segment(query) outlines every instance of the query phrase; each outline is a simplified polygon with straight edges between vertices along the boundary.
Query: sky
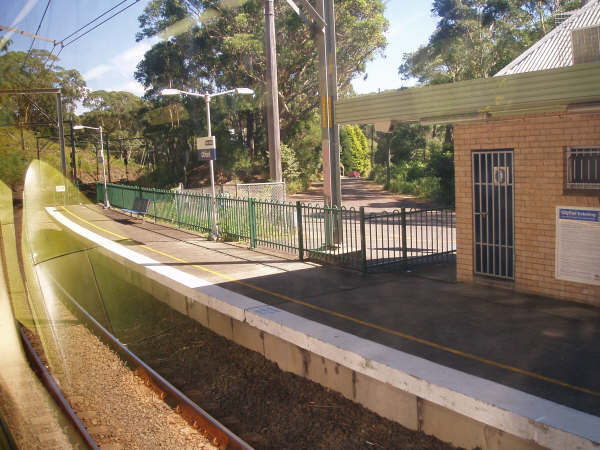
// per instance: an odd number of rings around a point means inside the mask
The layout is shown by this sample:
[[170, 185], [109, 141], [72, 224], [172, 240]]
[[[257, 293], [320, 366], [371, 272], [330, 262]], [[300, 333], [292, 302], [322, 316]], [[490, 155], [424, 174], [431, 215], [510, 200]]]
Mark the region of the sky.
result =
[[[133, 77], [136, 65], [157, 40], [146, 40], [136, 43], [135, 36], [139, 29], [138, 18], [149, 0], [125, 0], [122, 5], [101, 19], [105, 19], [127, 5], [132, 6], [85, 36], [64, 48], [60, 53], [60, 66], [80, 71], [90, 90], [125, 90], [141, 96], [145, 90]], [[367, 65], [366, 79], [358, 78], [353, 83], [355, 91], [361, 94], [413, 85], [413, 80], [403, 81], [397, 73], [404, 53], [410, 52], [425, 44], [435, 28], [436, 22], [430, 13], [431, 5], [429, 1], [390, 0], [386, 2], [386, 16], [391, 25], [387, 34], [388, 44], [383, 57], [378, 57]], [[5, 0], [0, 11], [0, 25], [10, 26], [55, 40], [61, 41], [73, 32], [107, 10], [118, 4], [120, 0], [9, 0]], [[0, 30], [0, 36], [8, 36], [14, 42], [10, 49], [27, 51], [32, 42], [31, 38]], [[33, 47], [53, 50], [53, 44], [36, 40]], [[36, 33], [45, 9], [50, 4], [39, 29]], [[59, 46], [53, 52], [58, 53]]]

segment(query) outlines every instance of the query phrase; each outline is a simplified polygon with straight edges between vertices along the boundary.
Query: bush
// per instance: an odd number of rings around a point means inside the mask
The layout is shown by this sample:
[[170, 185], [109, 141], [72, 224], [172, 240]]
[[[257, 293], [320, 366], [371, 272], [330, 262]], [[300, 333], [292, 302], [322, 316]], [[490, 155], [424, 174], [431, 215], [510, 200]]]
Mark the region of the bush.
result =
[[17, 186], [23, 182], [23, 177], [28, 165], [28, 159], [24, 157], [20, 151], [13, 151], [6, 149], [2, 149], [0, 152], [0, 180], [4, 181], [6, 184], [14, 190]]
[[300, 166], [295, 153], [293, 149], [287, 145], [281, 142], [280, 148], [281, 152], [281, 156], [282, 170], [283, 179], [288, 183], [296, 181], [300, 177], [301, 173]]
[[340, 138], [341, 154], [340, 158], [346, 173], [355, 170], [360, 172], [361, 176], [368, 176], [371, 170], [370, 151], [367, 139], [360, 127], [356, 125], [352, 126], [344, 126], [340, 131]]
[[[454, 204], [454, 189], [453, 180], [440, 176], [436, 176], [430, 165], [420, 161], [411, 161], [403, 164], [391, 166], [391, 174], [389, 186], [384, 187], [391, 192], [414, 195], [426, 199], [435, 204], [446, 206]], [[387, 180], [386, 177], [386, 167], [376, 166], [373, 172], [375, 182], [385, 185]], [[443, 163], [440, 159], [444, 171], [448, 172]], [[442, 158], [447, 159], [447, 155]]]

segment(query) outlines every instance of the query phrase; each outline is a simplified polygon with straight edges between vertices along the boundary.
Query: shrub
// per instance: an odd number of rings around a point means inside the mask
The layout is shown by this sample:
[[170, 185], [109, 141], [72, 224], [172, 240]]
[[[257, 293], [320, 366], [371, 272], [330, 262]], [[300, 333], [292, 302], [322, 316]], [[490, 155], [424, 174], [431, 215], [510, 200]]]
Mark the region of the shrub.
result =
[[360, 172], [361, 176], [368, 176], [371, 170], [370, 151], [367, 139], [360, 127], [356, 125], [352, 126], [345, 126], [340, 130], [341, 162], [344, 165], [345, 173], [355, 170]]
[[300, 166], [295, 153], [293, 149], [287, 145], [282, 142], [280, 146], [281, 151], [281, 155], [282, 171], [283, 179], [288, 183], [295, 181], [300, 177], [301, 173]]

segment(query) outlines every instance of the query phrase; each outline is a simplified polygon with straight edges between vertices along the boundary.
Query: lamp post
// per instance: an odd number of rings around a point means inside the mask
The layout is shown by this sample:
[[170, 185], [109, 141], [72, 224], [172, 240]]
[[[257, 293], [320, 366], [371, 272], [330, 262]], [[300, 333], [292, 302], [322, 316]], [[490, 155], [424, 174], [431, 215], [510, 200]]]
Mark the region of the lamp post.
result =
[[103, 147], [103, 135], [101, 126], [97, 127], [93, 127], [81, 125], [75, 125], [72, 130], [90, 129], [99, 131], [100, 139], [100, 146], [101, 144], [100, 152], [102, 163], [103, 170], [104, 192], [104, 207], [109, 209], [110, 205], [108, 198], [106, 177], [105, 162]]
[[[204, 98], [206, 109], [207, 132], [209, 137], [211, 136], [210, 103], [211, 98], [216, 96], [228, 94], [249, 95], [254, 95], [254, 90], [247, 88], [237, 88], [213, 94], [203, 93], [205, 94], [183, 91], [176, 89], [164, 89], [160, 92], [162, 96], [179, 95], [186, 95]], [[210, 238], [216, 240], [218, 236], [218, 230], [216, 208], [216, 199], [214, 175], [214, 167], [213, 160], [209, 159], [209, 166], [211, 186], [211, 205], [212, 227]]]

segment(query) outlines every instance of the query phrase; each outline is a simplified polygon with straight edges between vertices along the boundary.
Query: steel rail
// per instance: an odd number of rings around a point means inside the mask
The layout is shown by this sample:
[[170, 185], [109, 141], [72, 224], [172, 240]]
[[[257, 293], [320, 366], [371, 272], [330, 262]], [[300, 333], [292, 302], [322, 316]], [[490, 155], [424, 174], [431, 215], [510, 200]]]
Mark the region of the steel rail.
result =
[[121, 343], [118, 339], [107, 330], [96, 320], [71, 296], [66, 296], [82, 316], [84, 320], [93, 330], [102, 339], [132, 367], [135, 367], [134, 372], [139, 377], [164, 401], [178, 413], [192, 426], [211, 439], [213, 444], [221, 449], [236, 450], [252, 450], [252, 448], [226, 427], [201, 408], [155, 371]]
[[40, 379], [48, 391], [75, 427], [83, 439], [90, 448], [95, 450], [99, 450], [98, 446], [79, 419], [60, 389], [49, 372], [40, 359], [27, 336], [21, 323], [17, 321], [20, 334], [24, 347], [27, 358]]

